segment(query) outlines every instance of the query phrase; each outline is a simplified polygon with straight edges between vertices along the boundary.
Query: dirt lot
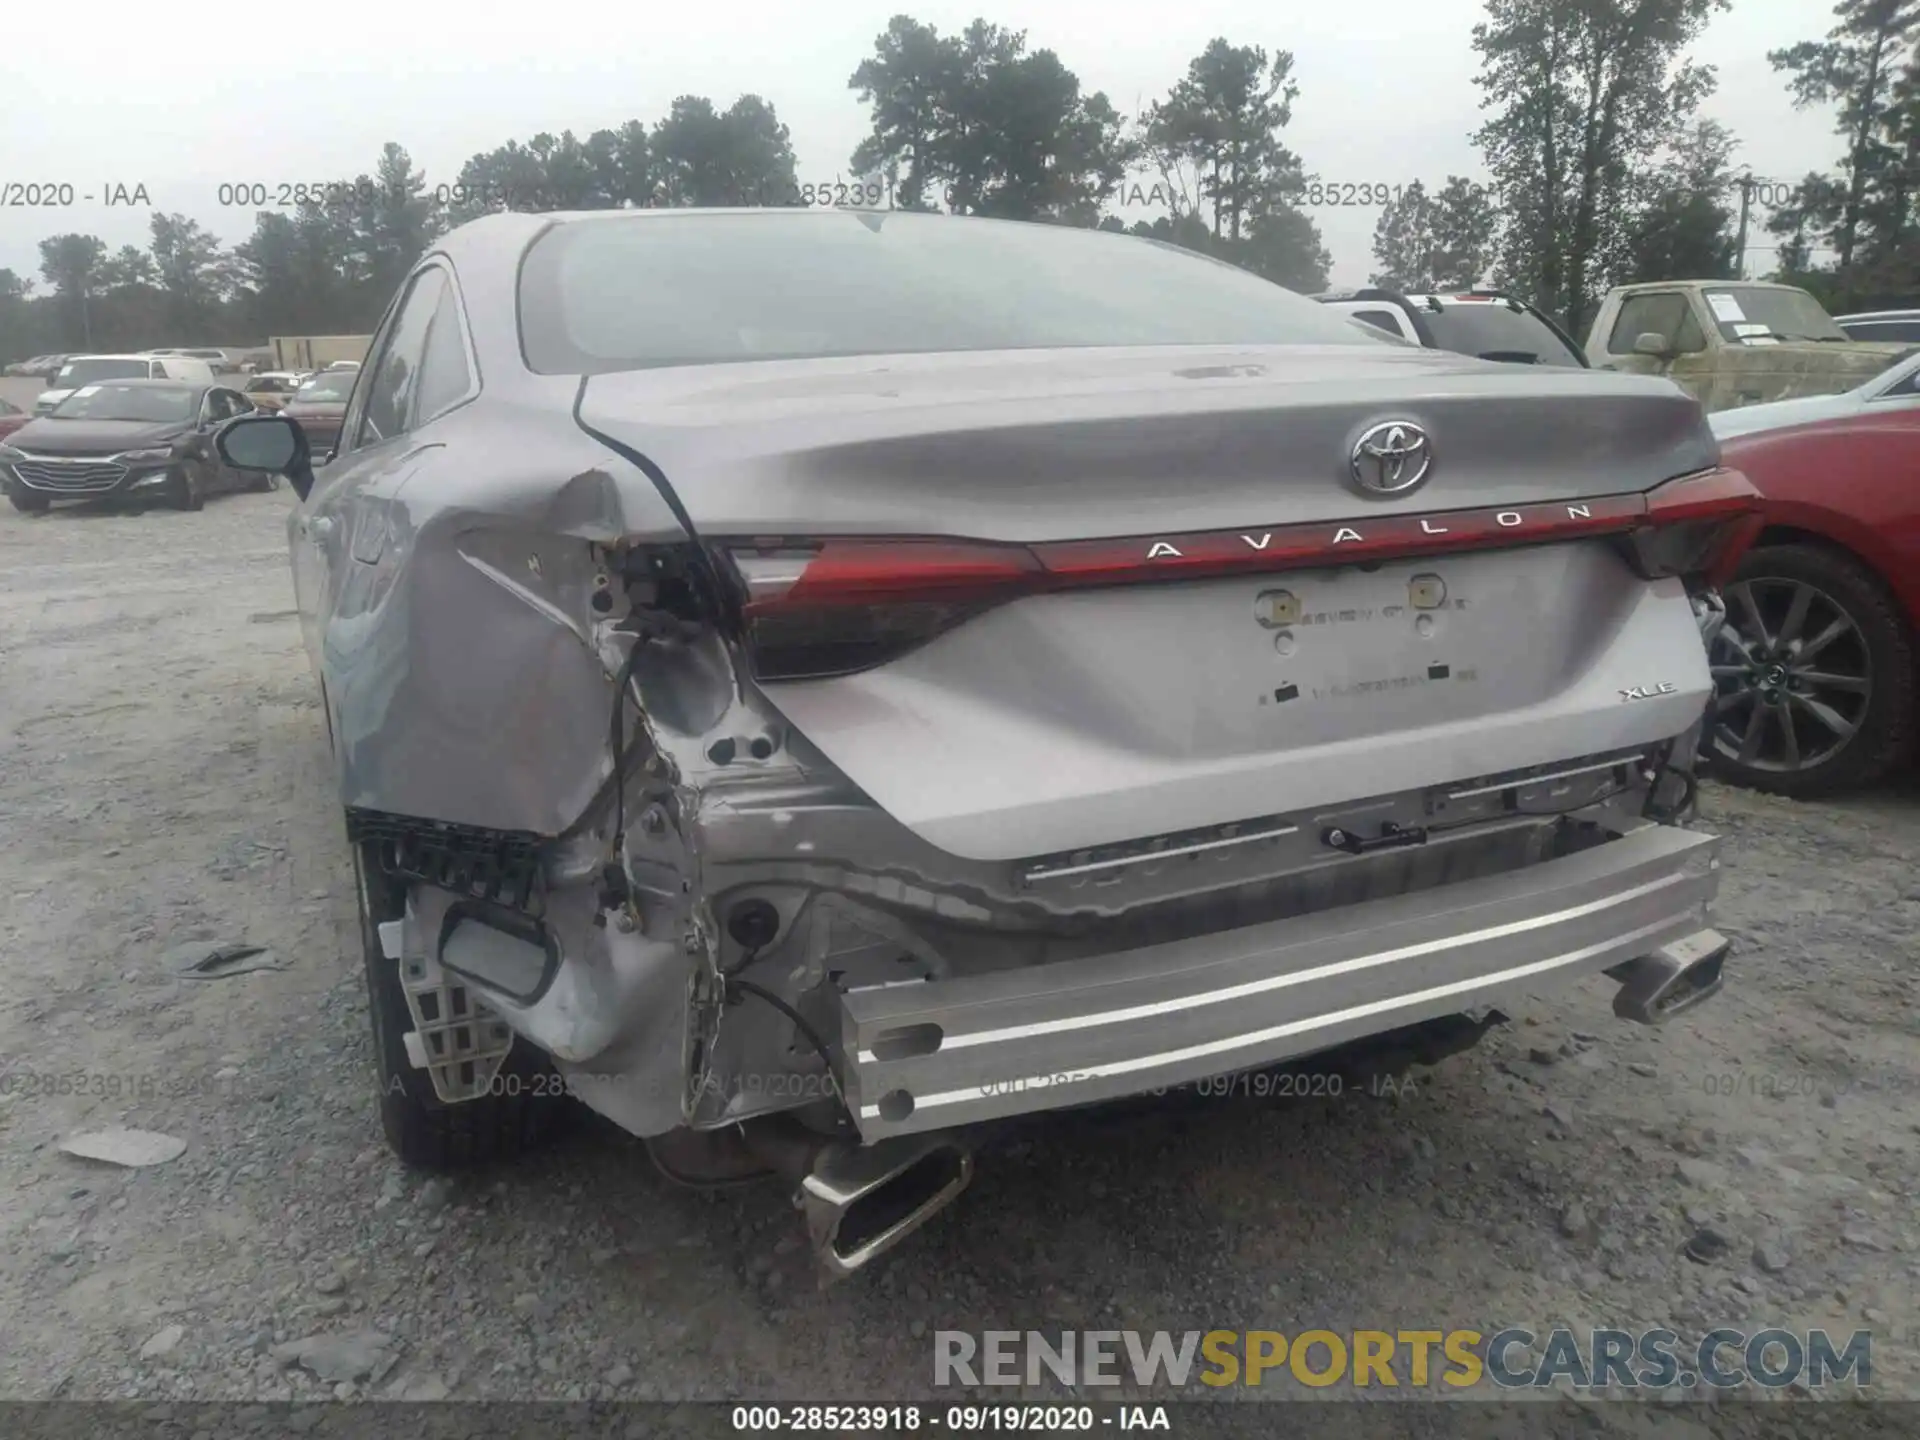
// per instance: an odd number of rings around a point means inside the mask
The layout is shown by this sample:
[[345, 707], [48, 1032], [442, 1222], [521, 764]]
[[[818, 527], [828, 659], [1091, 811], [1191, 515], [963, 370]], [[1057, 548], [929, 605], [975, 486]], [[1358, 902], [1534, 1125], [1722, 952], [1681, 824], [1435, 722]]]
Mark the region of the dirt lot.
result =
[[[335, 1392], [274, 1347], [317, 1335], [379, 1331], [377, 1379], [336, 1391], [485, 1398], [868, 1398], [929, 1395], [933, 1329], [1534, 1327], [1872, 1329], [1875, 1392], [1917, 1398], [1920, 1148], [1919, 794], [1906, 790], [1811, 807], [1708, 788], [1705, 821], [1728, 836], [1723, 926], [1739, 943], [1724, 996], [1660, 1032], [1615, 1021], [1604, 981], [1512, 1005], [1513, 1024], [1397, 1095], [1199, 1105], [1130, 1128], [1096, 1117], [1055, 1120], [983, 1155], [973, 1189], [876, 1272], [822, 1292], [777, 1186], [704, 1196], [670, 1187], [629, 1139], [588, 1124], [535, 1165], [448, 1183], [402, 1173], [379, 1140], [345, 851], [283, 551], [285, 493], [213, 501], [202, 515], [0, 517], [0, 1291], [0, 1397], [271, 1398]], [[60, 1154], [61, 1138], [119, 1123], [185, 1140], [171, 1163], [125, 1171]], [[268, 945], [279, 968], [209, 981], [176, 978], [177, 946], [208, 938]]]

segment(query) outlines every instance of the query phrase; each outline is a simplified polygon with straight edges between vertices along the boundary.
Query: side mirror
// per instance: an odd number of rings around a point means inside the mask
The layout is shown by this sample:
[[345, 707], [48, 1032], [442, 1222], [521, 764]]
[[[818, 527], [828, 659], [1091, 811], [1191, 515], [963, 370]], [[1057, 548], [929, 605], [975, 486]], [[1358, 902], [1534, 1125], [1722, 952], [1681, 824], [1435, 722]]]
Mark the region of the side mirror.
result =
[[314, 485], [310, 448], [304, 430], [295, 421], [276, 415], [252, 414], [229, 420], [216, 436], [216, 447], [222, 460], [236, 470], [285, 475], [298, 497], [304, 502]]
[[1635, 353], [1662, 360], [1670, 359], [1674, 354], [1666, 337], [1658, 332], [1642, 332], [1635, 336], [1633, 348]]

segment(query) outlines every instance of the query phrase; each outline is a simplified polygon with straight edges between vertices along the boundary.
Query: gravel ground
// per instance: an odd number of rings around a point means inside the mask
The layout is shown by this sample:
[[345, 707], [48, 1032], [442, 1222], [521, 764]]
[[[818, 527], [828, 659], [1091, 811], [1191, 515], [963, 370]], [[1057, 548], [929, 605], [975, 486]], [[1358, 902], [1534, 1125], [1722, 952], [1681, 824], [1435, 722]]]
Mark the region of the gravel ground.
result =
[[[369, 1394], [488, 1399], [895, 1398], [930, 1395], [933, 1329], [1303, 1329], [1600, 1326], [1872, 1329], [1876, 1395], [1920, 1398], [1915, 1342], [1920, 1246], [1920, 1026], [1914, 1007], [1920, 796], [1912, 789], [1806, 806], [1708, 786], [1704, 823], [1727, 836], [1722, 924], [1738, 943], [1723, 996], [1659, 1032], [1615, 1021], [1603, 980], [1509, 1005], [1514, 1023], [1397, 1092], [1289, 1102], [1217, 1101], [1125, 1124], [1099, 1116], [1053, 1119], [991, 1149], [958, 1204], [875, 1270], [822, 1291], [778, 1186], [697, 1195], [661, 1180], [636, 1142], [591, 1122], [527, 1167], [448, 1182], [403, 1173], [379, 1139], [345, 847], [286, 569], [283, 492], [215, 500], [203, 514], [0, 516], [0, 1076], [0, 1398], [267, 1399]], [[115, 1124], [160, 1131], [186, 1142], [172, 1162], [126, 1171], [60, 1154], [61, 1138]], [[207, 981], [176, 978], [178, 946], [209, 939], [267, 945], [278, 968]], [[321, 1379], [277, 1346], [341, 1335], [378, 1353], [361, 1383]], [[46, 1093], [43, 1075], [80, 1076], [82, 1094]]]

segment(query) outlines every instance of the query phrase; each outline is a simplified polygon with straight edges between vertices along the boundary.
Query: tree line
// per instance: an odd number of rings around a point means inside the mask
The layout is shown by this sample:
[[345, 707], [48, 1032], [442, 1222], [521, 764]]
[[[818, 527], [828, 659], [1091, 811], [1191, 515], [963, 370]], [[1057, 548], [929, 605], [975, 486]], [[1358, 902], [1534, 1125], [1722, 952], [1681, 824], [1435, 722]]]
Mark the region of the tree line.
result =
[[[1735, 136], [1698, 114], [1717, 77], [1689, 51], [1726, 0], [1490, 0], [1472, 34], [1484, 120], [1472, 136], [1488, 178], [1394, 179], [1373, 239], [1374, 283], [1415, 290], [1494, 284], [1524, 294], [1581, 335], [1608, 285], [1646, 279], [1729, 277], [1743, 272]], [[1312, 213], [1315, 197], [1353, 177], [1316, 175], [1284, 139], [1300, 89], [1292, 52], [1214, 39], [1143, 113], [1130, 116], [1024, 34], [980, 19], [954, 34], [899, 14], [847, 82], [870, 124], [848, 161], [852, 184], [905, 208], [1093, 226], [1166, 240], [1235, 263], [1298, 291], [1324, 288], [1331, 261]], [[454, 184], [430, 190], [404, 146], [387, 143], [370, 175], [287, 210], [257, 210], [251, 235], [231, 247], [186, 215], [154, 212], [149, 245], [110, 252], [96, 236], [68, 232], [43, 239], [38, 279], [0, 269], [0, 351], [8, 358], [44, 351], [226, 342], [278, 333], [366, 332], [418, 255], [445, 229], [492, 210], [755, 204], [801, 194], [790, 134], [767, 99], [747, 93], [722, 110], [705, 96], [679, 96], [657, 122], [512, 141], [468, 159]], [[1799, 106], [1834, 105], [1845, 148], [1833, 173], [1806, 175], [1763, 223], [1779, 244], [1777, 272], [1832, 299], [1907, 291], [1915, 282], [1914, 213], [1920, 157], [1920, 67], [1915, 54], [1918, 0], [1839, 0], [1830, 34], [1769, 55]], [[1147, 197], [1166, 213], [1128, 224], [1114, 207]]]

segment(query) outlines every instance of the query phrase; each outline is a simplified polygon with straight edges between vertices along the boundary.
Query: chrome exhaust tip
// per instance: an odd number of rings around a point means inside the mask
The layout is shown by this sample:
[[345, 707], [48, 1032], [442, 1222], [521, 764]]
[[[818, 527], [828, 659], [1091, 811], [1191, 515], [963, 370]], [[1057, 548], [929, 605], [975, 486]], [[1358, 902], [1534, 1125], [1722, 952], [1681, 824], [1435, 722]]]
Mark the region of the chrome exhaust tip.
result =
[[804, 1214], [815, 1253], [832, 1279], [850, 1275], [908, 1237], [953, 1201], [970, 1182], [973, 1172], [972, 1152], [948, 1137], [935, 1135], [901, 1137], [866, 1148], [835, 1144], [822, 1151], [811, 1171], [802, 1179], [796, 1201]]
[[1724, 985], [1724, 962], [1732, 943], [1715, 929], [1704, 929], [1644, 956], [1606, 970], [1605, 974], [1621, 983], [1613, 1003], [1615, 1016], [1642, 1024], [1657, 1025], [1697, 1006], [1717, 994]]
[[822, 1137], [777, 1114], [745, 1123], [741, 1136], [748, 1150], [795, 1185], [794, 1204], [803, 1214], [814, 1252], [829, 1280], [847, 1277], [911, 1235], [961, 1193], [973, 1177], [972, 1144], [953, 1131], [898, 1137], [867, 1146]]

